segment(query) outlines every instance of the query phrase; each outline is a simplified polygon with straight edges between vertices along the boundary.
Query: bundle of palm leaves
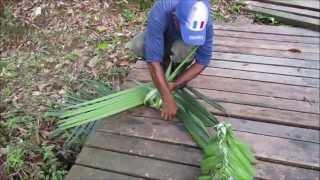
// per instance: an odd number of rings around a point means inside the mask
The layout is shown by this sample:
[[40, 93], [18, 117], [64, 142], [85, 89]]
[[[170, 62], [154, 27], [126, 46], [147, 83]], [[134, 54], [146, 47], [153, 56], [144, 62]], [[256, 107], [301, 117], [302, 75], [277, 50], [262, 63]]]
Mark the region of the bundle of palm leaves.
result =
[[[201, 162], [201, 167], [202, 175], [197, 179], [202, 180], [207, 180], [216, 179], [220, 180], [229, 179], [253, 179], [255, 172], [253, 164], [254, 158], [248, 146], [240, 142], [234, 135], [231, 128], [231, 125], [217, 120], [214, 115], [207, 111], [203, 104], [196, 99], [200, 99], [209, 105], [222, 111], [226, 111], [221, 106], [214, 101], [208, 98], [196, 90], [189, 87], [185, 87], [175, 91], [174, 95], [179, 109], [176, 117], [181, 120], [187, 130], [198, 145], [203, 151], [203, 159]], [[59, 118], [59, 126], [55, 132], [57, 134], [70, 129], [75, 128], [87, 127], [87, 125], [91, 123], [130, 109], [138, 106], [145, 105], [159, 109], [162, 105], [162, 101], [159, 93], [152, 83], [139, 84], [138, 86], [125, 90], [117, 92], [88, 101], [77, 103], [66, 107], [62, 110], [57, 112], [49, 112], [48, 116], [55, 116]], [[191, 65], [196, 48], [193, 48], [190, 52], [181, 62], [177, 68], [173, 69], [173, 65], [171, 63], [166, 72], [166, 77], [168, 81], [172, 81], [187, 68]]]

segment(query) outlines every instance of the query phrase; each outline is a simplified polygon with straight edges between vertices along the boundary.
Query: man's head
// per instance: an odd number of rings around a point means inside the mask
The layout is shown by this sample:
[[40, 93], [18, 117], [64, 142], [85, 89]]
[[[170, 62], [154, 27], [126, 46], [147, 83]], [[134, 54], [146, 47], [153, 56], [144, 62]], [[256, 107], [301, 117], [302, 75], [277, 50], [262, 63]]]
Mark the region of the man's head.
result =
[[179, 22], [182, 38], [185, 43], [191, 45], [203, 45], [205, 41], [206, 33], [206, 26], [208, 21], [209, 15], [209, 5], [207, 0], [181, 0], [178, 4], [175, 10], [175, 14]]

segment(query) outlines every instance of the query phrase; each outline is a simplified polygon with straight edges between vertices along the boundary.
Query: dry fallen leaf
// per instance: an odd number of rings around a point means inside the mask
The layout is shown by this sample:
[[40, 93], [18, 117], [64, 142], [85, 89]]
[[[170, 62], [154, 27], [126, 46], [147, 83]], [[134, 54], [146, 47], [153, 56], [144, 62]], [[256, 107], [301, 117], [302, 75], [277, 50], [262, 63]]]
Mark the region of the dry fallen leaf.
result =
[[121, 61], [119, 65], [122, 66], [128, 66], [129, 65], [129, 61], [125, 60], [123, 61]]
[[102, 32], [107, 31], [107, 27], [105, 26], [98, 26], [97, 25], [96, 30], [101, 33]]
[[102, 59], [97, 56], [94, 56], [89, 62], [87, 65], [91, 68], [94, 68], [97, 64], [97, 62], [98, 64], [101, 60]]
[[38, 16], [41, 15], [42, 11], [42, 8], [41, 7], [38, 7], [34, 8], [32, 15], [33, 19], [34, 18]]

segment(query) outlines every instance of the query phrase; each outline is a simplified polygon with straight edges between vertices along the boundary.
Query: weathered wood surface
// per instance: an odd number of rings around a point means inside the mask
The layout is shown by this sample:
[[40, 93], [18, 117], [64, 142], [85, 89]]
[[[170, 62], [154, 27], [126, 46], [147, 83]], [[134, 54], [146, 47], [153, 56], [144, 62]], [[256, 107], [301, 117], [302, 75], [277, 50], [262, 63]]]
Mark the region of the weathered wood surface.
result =
[[222, 37], [216, 36], [214, 40], [215, 45], [220, 45], [236, 47], [246, 47], [253, 48], [268, 49], [272, 50], [289, 51], [295, 49], [293, 50], [299, 51], [305, 53], [310, 53], [319, 54], [318, 44], [308, 44], [300, 43], [280, 42], [275, 42], [271, 40], [266, 40], [250, 39], [246, 39], [238, 37], [237, 38], [233, 37]]
[[[273, 82], [281, 84], [314, 87], [319, 87], [319, 80], [317, 77], [320, 70], [297, 68], [290, 68], [286, 67], [284, 68], [277, 66], [267, 66], [263, 64], [250, 64], [246, 62], [245, 63], [237, 62], [227, 61], [213, 60], [209, 65], [209, 67], [205, 69], [202, 73], [202, 75], [223, 77], [240, 79], [261, 81], [264, 82]], [[134, 68], [142, 69], [146, 69], [146, 64], [143, 62], [137, 62]], [[263, 69], [267, 69], [267, 74]], [[304, 77], [307, 76], [314, 76], [313, 77]], [[305, 76], [301, 76], [303, 73]], [[298, 73], [301, 72], [301, 74]]]
[[[210, 89], [214, 88], [216, 90], [228, 91], [247, 94], [251, 94], [264, 96], [268, 96], [278, 98], [282, 98], [301, 101], [307, 101], [312, 103], [315, 102], [319, 102], [319, 98], [318, 89], [311, 87], [297, 86], [281, 84], [265, 82], [248, 80], [242, 79], [229, 78], [203, 75], [203, 72], [199, 77], [190, 82], [189, 86], [205, 89]], [[152, 79], [145, 70], [147, 69], [133, 69], [131, 74], [129, 77], [131, 78], [138, 77], [140, 81], [149, 81]]]
[[[253, 121], [245, 119], [234, 118], [222, 116], [217, 115], [218, 119], [228, 122], [232, 124], [234, 129], [238, 131], [249, 132], [256, 134], [260, 134], [262, 135], [279, 137], [288, 139], [292, 139], [297, 140], [309, 142], [320, 143], [319, 131], [296, 127], [267, 123], [263, 122]], [[131, 113], [134, 117], [138, 117], [155, 119], [159, 119], [159, 112], [155, 110], [151, 109], [144, 108], [140, 108], [140, 109], [136, 111], [132, 111]]]
[[256, 33], [266, 35], [277, 35], [281, 36], [286, 35], [284, 36], [290, 35], [288, 36], [303, 37], [320, 37], [320, 33], [318, 32], [306, 29], [301, 29], [288, 26], [276, 26], [260, 25], [256, 25], [251, 24], [243, 26], [225, 25], [216, 25], [214, 26], [215, 30], [235, 31], [242, 32]]
[[285, 50], [281, 50], [267, 49], [252, 47], [240, 47], [228, 46], [221, 44], [219, 45], [215, 45], [214, 50], [215, 48], [215, 52], [232, 53], [238, 53], [242, 54], [255, 55], [271, 57], [286, 58], [302, 60], [311, 60], [318, 61], [319, 59], [319, 54], [315, 53], [302, 52], [297, 49]]
[[[270, 15], [277, 18], [280, 22], [287, 24], [293, 25], [310, 29], [317, 31], [319, 31], [320, 26], [320, 22], [319, 17], [320, 17], [320, 13], [318, 10], [305, 8], [301, 7], [297, 7], [288, 6], [288, 4], [274, 3], [267, 1], [262, 2], [254, 1], [246, 1], [247, 6], [244, 8], [249, 11], [262, 14], [269, 15]], [[317, 7], [319, 6], [319, 1], [309, 1], [309, 3], [308, 4], [312, 6]]]
[[214, 52], [213, 60], [219, 60], [235, 62], [239, 62], [257, 64], [261, 64], [278, 66], [291, 67], [301, 68], [312, 69], [318, 69], [320, 68], [319, 63], [320, 65], [320, 62], [316, 60], [303, 60], [297, 59], [283, 58], [273, 57], [254, 55], [240, 54], [234, 53], [230, 53]]
[[290, 7], [294, 7], [302, 9], [307, 9], [315, 11], [320, 11], [320, 4], [319, 0], [255, 0], [253, 1], [264, 2], [279, 5]]
[[[287, 6], [282, 6], [275, 4], [264, 2], [251, 1], [247, 1], [247, 4], [253, 5], [255, 6], [264, 7], [264, 8], [276, 10], [290, 13], [302, 16], [313, 18], [320, 18], [320, 12], [307, 9], [300, 8]], [[315, 6], [314, 2], [316, 2], [317, 1], [313, 1], [313, 3]], [[318, 4], [319, 6], [319, 2], [318, 0]], [[312, 4], [311, 2], [310, 4]]]
[[[267, 159], [273, 162], [281, 162], [284, 164], [290, 164], [300, 167], [304, 167], [312, 169], [319, 169], [318, 165], [320, 161], [319, 158], [319, 144], [307, 142], [268, 136], [240, 131], [236, 131], [236, 135], [241, 138], [246, 142], [250, 143], [258, 159]], [[147, 138], [162, 141], [168, 141], [168, 142], [196, 147], [195, 142], [191, 140], [190, 136], [184, 129], [183, 125], [179, 121], [173, 122], [168, 122], [161, 120], [159, 116], [156, 118], [117, 116], [114, 121], [105, 121], [99, 125], [98, 131], [117, 133], [144, 138]]]
[[[319, 82], [319, 45], [316, 40], [319, 36], [316, 32], [286, 27], [272, 27], [268, 29], [264, 26], [235, 27], [231, 26], [215, 26], [219, 31], [215, 42], [221, 42], [216, 47], [213, 58], [209, 66], [200, 76], [189, 84], [196, 89], [219, 102], [227, 111], [227, 115], [214, 109], [208, 109], [215, 114], [219, 120], [229, 122], [233, 125], [236, 135], [251, 145], [257, 160], [257, 179], [299, 180], [304, 179], [313, 180], [319, 179], [320, 167], [320, 138]], [[67, 176], [66, 180], [81, 179], [134, 179], [169, 179], [194, 180], [200, 174], [199, 165], [201, 158], [201, 152], [184, 128], [182, 123], [177, 120], [168, 122], [161, 120], [159, 112], [153, 109], [141, 107], [105, 120], [98, 123], [95, 130], [89, 137], [76, 162]], [[128, 78], [142, 81], [150, 81], [150, 77], [144, 62], [138, 62], [133, 68]], [[285, 48], [298, 48], [301, 52], [290, 52]], [[233, 42], [241, 39], [243, 47]], [[282, 39], [284, 43], [279, 43], [277, 38]], [[250, 43], [260, 43], [256, 47]], [[223, 39], [224, 35], [230, 38]], [[304, 36], [309, 39], [303, 40]], [[272, 47], [273, 43], [278, 44]]]
[[215, 36], [228, 37], [236, 37], [252, 39], [265, 40], [270, 40], [280, 42], [302, 43], [311, 44], [319, 44], [320, 39], [316, 37], [300, 36], [283, 35], [273, 34], [268, 34], [252, 32], [241, 32], [233, 30], [220, 30], [219, 27], [215, 28]]

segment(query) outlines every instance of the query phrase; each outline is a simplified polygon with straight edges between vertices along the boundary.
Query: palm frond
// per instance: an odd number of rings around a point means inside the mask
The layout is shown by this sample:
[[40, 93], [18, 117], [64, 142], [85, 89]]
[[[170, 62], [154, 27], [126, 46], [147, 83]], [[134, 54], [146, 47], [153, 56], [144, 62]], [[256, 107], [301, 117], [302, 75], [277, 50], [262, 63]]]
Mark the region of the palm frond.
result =
[[204, 100], [206, 103], [217, 109], [226, 114], [227, 114], [226, 109], [217, 102], [215, 100], [211, 99], [197, 90], [191, 87], [186, 87], [186, 90], [191, 92], [200, 99]]
[[[253, 164], [254, 158], [248, 146], [240, 142], [234, 135], [232, 131], [231, 125], [221, 122], [196, 99], [199, 98], [220, 111], [227, 112], [224, 108], [216, 102], [207, 97], [198, 91], [189, 87], [176, 91], [174, 94], [178, 108], [177, 118], [181, 120], [187, 130], [198, 145], [203, 151], [203, 159], [201, 162], [201, 170], [202, 174], [198, 180], [217, 179], [221, 180], [234, 179], [253, 179], [255, 172]], [[73, 142], [73, 136], [78, 136], [89, 131], [93, 127], [91, 123], [101, 119], [106, 118], [119, 113], [144, 104], [159, 109], [162, 105], [162, 100], [158, 91], [151, 83], [145, 84], [140, 84], [135, 87], [117, 92], [115, 92], [95, 82], [88, 81], [87, 85], [100, 89], [95, 93], [100, 97], [86, 101], [82, 100], [93, 96], [82, 91], [78, 96], [68, 96], [68, 102], [69, 106], [60, 111], [48, 113], [49, 116], [55, 116], [60, 119], [55, 133], [59, 134], [61, 132], [73, 130], [67, 141]], [[198, 48], [193, 48], [190, 52], [175, 69], [170, 64], [165, 76], [169, 81], [173, 80], [187, 68], [192, 63], [194, 54]]]

